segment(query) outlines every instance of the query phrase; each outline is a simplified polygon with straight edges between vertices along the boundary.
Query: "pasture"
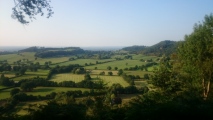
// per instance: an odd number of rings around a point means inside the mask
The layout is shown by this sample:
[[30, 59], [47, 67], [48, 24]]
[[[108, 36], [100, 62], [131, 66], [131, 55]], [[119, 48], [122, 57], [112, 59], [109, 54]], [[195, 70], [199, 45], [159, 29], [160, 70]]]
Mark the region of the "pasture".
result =
[[35, 108], [31, 106], [35, 105], [37, 107], [41, 105], [46, 105], [47, 103], [47, 101], [45, 100], [42, 101], [34, 101], [22, 102], [18, 103], [18, 104], [15, 108], [13, 112], [14, 114], [19, 115], [24, 115], [28, 114], [27, 108], [28, 109], [30, 105], [32, 109], [33, 108]]
[[[30, 79], [38, 76], [39, 75], [24, 75], [22, 76], [21, 76], [13, 78], [11, 79], [14, 80], [16, 82], [17, 82], [24, 79]], [[41, 78], [46, 78], [48, 76], [39, 76]]]
[[[37, 87], [32, 90], [34, 91], [29, 92], [25, 92], [26, 94], [36, 96], [40, 95], [41, 96], [46, 96], [46, 95], [51, 93], [54, 92], [58, 93], [59, 92], [73, 91], [77, 90], [81, 90], [82, 92], [87, 91], [89, 91], [89, 89], [85, 88], [77, 88], [61, 87]], [[0, 99], [5, 99], [10, 97], [10, 91], [14, 88], [10, 88], [10, 89], [1, 90], [0, 93]]]
[[112, 72], [114, 77], [115, 76], [116, 76], [118, 72], [119, 71], [111, 70], [91, 70], [90, 73], [92, 75], [98, 75], [102, 72], [105, 72], [105, 75], [108, 75], [108, 72]]
[[38, 71], [34, 72], [30, 71], [26, 71], [24, 75], [15, 77], [12, 79], [15, 81], [19, 81], [23, 79], [27, 79], [37, 77], [38, 76], [42, 78], [47, 78], [47, 77], [49, 70], [46, 70], [38, 69]]
[[94, 78], [98, 78], [97, 77], [101, 79], [102, 80], [104, 80], [102, 81], [108, 85], [106, 86], [111, 86], [113, 84], [119, 83], [120, 84], [124, 87], [130, 86], [128, 85], [130, 84], [126, 82], [122, 77], [118, 76], [100, 76], [102, 75], [98, 76], [93, 75], [90, 77]]
[[21, 60], [22, 60], [26, 59], [24, 60], [28, 59], [29, 61], [33, 61], [35, 59], [34, 54], [36, 53], [30, 52], [22, 52], [24, 53], [10, 54], [4, 55], [0, 55], [0, 61], [7, 60], [7, 61], [9, 64], [13, 64], [15, 62]]
[[38, 58], [32, 62], [34, 62], [34, 63], [38, 62], [41, 64], [39, 65], [43, 65], [46, 63], [44, 62], [48, 62], [51, 61], [51, 65], [49, 66], [54, 67], [56, 65], [58, 65], [60, 63], [67, 62], [69, 58], [70, 57], [57, 57], [53, 58]]
[[[122, 77], [118, 76], [99, 75], [91, 75], [91, 78], [95, 80], [99, 79], [104, 81], [103, 82], [107, 84], [107, 86], [110, 86], [115, 83], [119, 83], [124, 87], [130, 86], [129, 85], [126, 81], [124, 81]], [[54, 75], [51, 79], [51, 81], [57, 82], [68, 81], [72, 81], [76, 82], [76, 83], [81, 81], [84, 80], [84, 75], [79, 75], [68, 73], [64, 73], [66, 74], [60, 74]]]
[[89, 91], [89, 89], [85, 88], [76, 88], [62, 87], [37, 87], [35, 88], [34, 88], [32, 92], [27, 92], [28, 95], [39, 96], [37, 95], [46, 96], [48, 94], [50, 94], [52, 92], [57, 92], [55, 93], [61, 92], [72, 91], [81, 90], [82, 92], [87, 91]]
[[3, 99], [9, 98], [10, 96], [10, 91], [14, 88], [8, 88], [10, 89], [0, 90], [0, 100]]
[[[35, 58], [35, 53], [33, 52], [17, 52], [17, 54], [14, 54], [0, 55], [0, 61], [7, 60], [10, 65], [15, 65], [15, 63], [13, 63], [21, 60], [21, 63], [29, 64], [30, 62], [35, 63], [39, 62], [41, 66], [45, 64], [45, 62], [50, 62], [51, 60], [50, 67], [54, 67], [57, 65], [61, 66], [65, 66], [71, 64], [78, 64], [82, 66], [87, 70], [91, 70], [90, 74], [92, 78], [93, 81], [101, 80], [109, 86], [110, 86], [115, 83], [119, 83], [124, 87], [129, 86], [129, 85], [121, 76], [117, 76], [117, 72], [119, 72], [114, 68], [117, 67], [119, 71], [119, 69], [123, 69], [138, 66], [146, 65], [148, 63], [146, 62], [142, 62], [141, 59], [145, 60], [149, 60], [151, 59], [155, 62], [159, 62], [155, 60], [160, 57], [152, 56], [146, 56], [139, 54], [127, 54], [132, 56], [132, 59], [124, 59], [123, 58], [127, 55], [115, 55], [110, 59], [78, 59], [70, 61], [69, 60], [70, 56], [63, 57], [45, 58]], [[24, 75], [15, 77], [15, 72], [11, 71], [11, 72], [4, 71], [5, 76], [10, 78], [14, 80], [16, 82], [25, 79], [33, 78], [38, 76], [44, 78], [46, 78], [48, 74], [49, 70], [46, 70], [38, 69], [38, 71], [34, 72], [27, 70]], [[66, 73], [62, 74], [57, 74], [52, 76], [51, 81], [59, 82], [66, 81], [72, 81], [76, 82], [76, 83], [81, 81], [84, 80], [84, 75], [78, 75], [70, 73]], [[29, 94], [36, 95], [40, 95], [42, 96], [52, 92], [58, 92], [62, 91], [73, 90], [77, 88], [47, 87], [37, 87], [31, 92], [26, 93]], [[128, 70], [124, 70], [124, 72], [128, 75], [139, 75], [142, 79], [144, 76], [144, 74], [152, 74], [153, 68], [154, 67], [148, 67], [148, 71], [134, 70], [130, 71]], [[0, 99], [2, 99], [10, 97], [9, 93], [11, 89], [5, 89], [7, 90], [2, 90], [0, 94]], [[149, 85], [144, 82], [138, 81], [137, 81], [135, 82], [136, 86], [140, 86]], [[116, 56], [121, 58], [124, 60], [115, 60]], [[104, 71], [106, 75], [99, 75], [99, 73]], [[114, 74], [111, 76], [109, 76], [108, 73], [110, 71]], [[107, 70], [107, 66], [111, 66], [111, 70]], [[87, 65], [84, 64], [87, 63]], [[79, 87], [78, 90], [80, 89]]]
[[137, 65], [139, 66], [147, 64], [144, 62], [142, 62], [138, 60], [132, 60], [126, 59], [128, 60], [119, 60], [115, 61], [102, 64], [98, 64], [89, 66], [85, 66], [86, 69], [94, 69], [96, 66], [98, 70], [106, 70], [109, 65], [112, 69], [113, 71], [115, 67], [118, 67], [118, 69], [122, 69], [131, 67], [135, 67]]
[[141, 79], [142, 78], [144, 77], [144, 74], [151, 74], [149, 75], [153, 74], [153, 72], [145, 71], [138, 70], [136, 71], [123, 71], [128, 75], [135, 75], [133, 76], [139, 75]]
[[[3, 72], [5, 77], [11, 78], [15, 77], [15, 74], [11, 73], [5, 73]], [[1, 74], [0, 73], [0, 75], [1, 75]]]
[[[86, 66], [85, 65], [86, 62], [89, 66], [91, 64], [89, 63], [94, 64], [92, 66], [96, 64], [96, 61], [100, 62], [98, 63], [103, 62], [101, 63], [109, 61], [113, 61], [115, 59], [105, 59], [101, 60], [95, 59], [75, 59], [77, 60], [68, 61], [56, 64], [60, 66], [65, 66], [71, 64], [78, 64], [82, 66]], [[52, 68], [54, 65], [51, 65]]]
[[72, 81], [76, 83], [81, 81], [84, 80], [84, 75], [80, 75], [69, 73], [66, 73], [62, 74], [58, 74], [54, 75], [51, 77], [51, 81], [58, 82], [68, 81]]

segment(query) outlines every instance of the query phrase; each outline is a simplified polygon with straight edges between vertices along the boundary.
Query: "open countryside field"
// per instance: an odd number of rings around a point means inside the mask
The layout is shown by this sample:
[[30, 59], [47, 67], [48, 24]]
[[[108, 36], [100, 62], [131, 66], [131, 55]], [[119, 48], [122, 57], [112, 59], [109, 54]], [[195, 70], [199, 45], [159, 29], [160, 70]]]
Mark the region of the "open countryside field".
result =
[[[26, 92], [26, 94], [36, 96], [40, 95], [41, 96], [46, 96], [46, 95], [51, 93], [52, 92], [57, 92], [55, 93], [60, 92], [73, 91], [77, 90], [81, 90], [82, 92], [87, 91], [89, 91], [89, 89], [83, 88], [77, 88], [61, 87], [37, 87], [35, 88], [34, 88], [32, 92]], [[11, 89], [1, 90], [0, 93], [0, 99], [5, 99], [10, 97], [10, 91], [14, 88], [9, 88]]]
[[53, 67], [57, 64], [65, 62], [69, 60], [69, 57], [56, 57], [54, 58], [37, 58], [37, 60], [34, 60], [34, 63], [38, 62], [41, 64], [39, 65], [44, 65], [46, 61], [47, 62], [51, 61], [51, 67]]
[[[131, 55], [133, 60], [138, 60], [142, 59], [147, 60], [152, 59], [154, 61], [158, 58], [160, 57], [154, 56], [147, 56], [140, 54], [127, 54], [130, 55]], [[115, 59], [116, 58], [120, 58], [125, 59], [123, 58], [127, 55], [125, 55], [115, 55], [111, 57]]]
[[1, 90], [0, 93], [0, 99], [5, 99], [10, 97], [10, 91], [14, 88], [10, 88], [10, 89]]
[[158, 58], [160, 57], [154, 56], [147, 56], [140, 54], [129, 54], [132, 55], [132, 59], [137, 60], [142, 60], [140, 59], [148, 60], [152, 59], [155, 63], [157, 59]]
[[[9, 73], [4, 73], [4, 76], [10, 78], [15, 77], [15, 74]], [[1, 72], [0, 74], [1, 76]]]
[[93, 75], [98, 75], [102, 72], [105, 72], [105, 75], [108, 75], [108, 72], [112, 72], [113, 74], [113, 76], [117, 76], [118, 71], [112, 70], [91, 70], [90, 74]]
[[7, 88], [6, 86], [1, 86], [0, 84], [0, 89]]
[[13, 64], [15, 62], [19, 60], [28, 59], [29, 61], [33, 61], [35, 59], [34, 54], [36, 53], [30, 52], [25, 52], [18, 54], [19, 53], [15, 54], [10, 54], [4, 55], [0, 55], [0, 61], [7, 60], [7, 61], [9, 64]]
[[[68, 61], [63, 63], [59, 63], [56, 65], [64, 66], [72, 64], [78, 64], [82, 66], [86, 65], [85, 64], [86, 62], [89, 66], [90, 63], [95, 64], [96, 64], [96, 61], [101, 62], [112, 61], [115, 59], [105, 59], [101, 60], [91, 59], [76, 59], [78, 60]], [[51, 67], [53, 66], [55, 65], [51, 65]]]
[[62, 92], [70, 91], [81, 90], [82, 92], [86, 91], [89, 91], [89, 89], [85, 88], [76, 88], [62, 87], [37, 87], [31, 92], [27, 92], [28, 95], [32, 95], [37, 96], [39, 95], [44, 96], [51, 93], [52, 92], [57, 92], [55, 93]]
[[76, 83], [81, 81], [84, 80], [84, 75], [80, 75], [69, 73], [66, 73], [62, 74], [57, 74], [52, 76], [51, 81], [58, 82], [68, 81], [72, 81], [76, 82]]
[[13, 64], [15, 62], [19, 60], [22, 60], [22, 62], [27, 59], [32, 62], [34, 63], [38, 62], [41, 64], [39, 65], [44, 65], [45, 62], [47, 62], [51, 61], [53, 65], [59, 63], [63, 62], [68, 61], [70, 57], [63, 57], [47, 58], [37, 58], [36, 60], [34, 55], [36, 54], [33, 52], [22, 52], [20, 53], [14, 54], [0, 55], [0, 61], [7, 60], [9, 64]]
[[146, 81], [134, 81], [136, 87], [140, 88], [141, 87], [148, 86], [148, 82]]
[[[92, 80], [93, 79], [97, 79], [97, 77], [102, 80], [103, 80], [104, 83], [107, 83], [107, 86], [111, 86], [114, 83], [119, 83], [124, 87], [129, 86], [129, 84], [125, 81], [124, 81], [122, 77], [118, 76], [107, 76], [95, 75], [91, 75]], [[54, 76], [53, 77], [51, 80], [56, 82], [69, 81], [73, 81], [77, 83], [78, 82], [82, 81], [84, 79], [84, 75], [80, 75], [65, 73], [67, 74], [58, 74]]]
[[[126, 82], [122, 77], [118, 76], [98, 76], [99, 79], [100, 78], [102, 80], [104, 80], [102, 81], [108, 85], [106, 86], [110, 86], [115, 83], [119, 83], [120, 84], [124, 87], [130, 86], [128, 85], [130, 84]], [[90, 76], [93, 78], [97, 77], [97, 76], [93, 75]]]
[[[35, 108], [31, 106], [35, 105], [36, 106], [35, 109], [39, 106], [42, 105], [46, 105], [48, 101], [47, 100], [43, 100], [41, 101], [31, 101], [18, 103], [18, 104], [14, 110], [13, 113], [19, 115], [24, 115], [28, 114], [27, 108], [30, 106], [33, 108]], [[119, 95], [122, 99], [122, 105], [124, 105], [128, 104], [128, 102], [132, 99], [136, 98], [138, 96], [142, 96], [139, 94], [121, 94]], [[76, 98], [76, 100], [81, 100], [84, 98]]]
[[15, 114], [20, 115], [25, 115], [29, 113], [26, 109], [30, 106], [35, 105], [36, 105], [36, 107], [40, 106], [41, 105], [46, 105], [48, 101], [46, 100], [42, 100], [44, 101], [34, 101], [22, 102], [18, 103], [18, 104], [15, 109], [16, 110], [12, 112]]
[[[12, 81], [13, 79], [16, 83], [17, 82], [23, 79], [30, 79], [36, 77], [37, 77], [37, 75], [23, 75], [23, 76], [12, 78]], [[39, 76], [41, 78], [46, 78], [48, 76]]]
[[137, 65], [139, 66], [147, 64], [144, 62], [142, 62], [138, 60], [131, 60], [127, 59], [129, 60], [120, 60], [106, 63], [102, 64], [98, 64], [90, 66], [87, 66], [84, 68], [89, 69], [95, 69], [93, 68], [97, 67], [97, 69], [102, 70], [107, 69], [108, 66], [112, 66], [111, 67], [113, 71], [115, 67], [118, 67], [118, 69], [122, 69], [131, 67], [135, 67]]
[[149, 75], [153, 74], [153, 72], [145, 71], [137, 70], [139, 71], [124, 71], [124, 73], [126, 73], [128, 75], [135, 75], [133, 76], [139, 75], [142, 79], [144, 76], [144, 74], [151, 74]]
[[33, 75], [46, 76], [48, 75], [49, 70], [46, 70], [38, 69], [38, 71], [34, 72], [30, 71], [26, 71], [25, 74], [29, 75]]
[[33, 78], [38, 76], [42, 78], [47, 78], [47, 77], [49, 70], [44, 70], [38, 69], [38, 71], [34, 72], [30, 71], [26, 71], [24, 75], [13, 78], [14, 81], [19, 81], [23, 79]]

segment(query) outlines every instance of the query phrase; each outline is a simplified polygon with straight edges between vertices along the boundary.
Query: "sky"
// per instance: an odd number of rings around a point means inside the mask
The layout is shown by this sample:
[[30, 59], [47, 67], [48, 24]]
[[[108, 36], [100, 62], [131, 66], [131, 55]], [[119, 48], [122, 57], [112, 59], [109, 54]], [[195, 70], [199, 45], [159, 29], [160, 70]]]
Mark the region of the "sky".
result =
[[52, 17], [48, 18], [38, 15], [35, 20], [28, 25], [23, 25], [16, 20], [11, 18], [12, 10], [14, 6], [14, 0], [0, 0], [0, 46], [33, 46], [66, 47], [70, 46], [85, 47], [95, 46], [99, 47], [104, 46], [126, 46], [141, 45], [150, 46], [164, 40], [168, 40], [177, 41], [184, 40], [184, 35], [192, 33], [194, 24], [203, 21], [205, 15], [208, 15], [213, 12], [213, 0], [51, 0], [50, 4], [53, 8], [54, 13]]

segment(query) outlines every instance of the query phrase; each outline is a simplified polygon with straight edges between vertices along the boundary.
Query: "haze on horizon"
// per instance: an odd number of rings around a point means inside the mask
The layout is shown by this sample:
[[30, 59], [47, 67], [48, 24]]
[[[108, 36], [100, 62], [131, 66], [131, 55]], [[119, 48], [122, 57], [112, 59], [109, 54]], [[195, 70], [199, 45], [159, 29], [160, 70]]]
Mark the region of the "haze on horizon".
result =
[[79, 0], [52, 0], [51, 5], [53, 8], [54, 13], [52, 18], [47, 19], [44, 15], [43, 17], [37, 16], [37, 20], [35, 20], [26, 26], [11, 18], [12, 8], [14, 4], [13, 0], [0, 0], [0, 46], [80, 46], [78, 47], [85, 46], [124, 46], [141, 45], [150, 46], [164, 40], [168, 40], [179, 41], [184, 39], [184, 35], [189, 34], [192, 32], [194, 24], [203, 20], [205, 15], [208, 15], [213, 12], [213, 0], [144, 0]]

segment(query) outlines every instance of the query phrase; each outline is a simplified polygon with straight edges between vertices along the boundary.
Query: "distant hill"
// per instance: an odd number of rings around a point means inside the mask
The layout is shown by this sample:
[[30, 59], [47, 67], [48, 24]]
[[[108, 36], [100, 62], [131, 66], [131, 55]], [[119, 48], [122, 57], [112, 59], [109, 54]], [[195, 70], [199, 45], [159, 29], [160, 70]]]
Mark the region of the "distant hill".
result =
[[139, 46], [135, 45], [133, 46], [122, 48], [122, 50], [133, 52], [136, 52], [145, 50], [147, 47], [148, 46]]
[[79, 47], [72, 47], [56, 48], [52, 48], [38, 47], [34, 46], [36, 47], [31, 47], [21, 50], [18, 51], [21, 52], [36, 52], [35, 57], [39, 57], [43, 58], [50, 57], [62, 56], [66, 56], [78, 54], [85, 53], [85, 51]]
[[39, 52], [37, 51], [41, 50], [41, 48], [34, 46], [33, 47], [29, 47], [21, 50], [18, 51], [20, 52]]
[[146, 55], [155, 55], [159, 56], [165, 54], [165, 55], [169, 55], [175, 52], [176, 52], [176, 48], [178, 47], [178, 43], [180, 42], [168, 40], [163, 40], [165, 41], [162, 41], [152, 46], [133, 46], [122, 48], [122, 50], [128, 51], [132, 53], [142, 53]]

